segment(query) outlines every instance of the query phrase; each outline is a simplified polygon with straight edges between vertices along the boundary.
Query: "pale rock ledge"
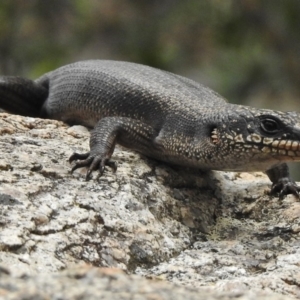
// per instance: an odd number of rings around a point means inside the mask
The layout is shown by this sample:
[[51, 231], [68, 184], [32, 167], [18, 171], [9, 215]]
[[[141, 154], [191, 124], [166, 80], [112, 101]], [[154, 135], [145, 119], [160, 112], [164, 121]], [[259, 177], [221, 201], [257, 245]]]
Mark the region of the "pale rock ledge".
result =
[[[26, 289], [30, 286], [30, 297], [53, 298], [58, 294], [66, 298], [84, 296], [95, 299], [101, 294], [110, 299], [168, 299], [212, 299], [283, 299], [300, 298], [300, 202], [290, 195], [281, 201], [266, 194], [271, 184], [263, 173], [250, 174], [246, 173], [212, 172], [203, 175], [198, 171], [174, 167], [142, 157], [136, 153], [117, 148], [113, 156], [118, 165], [116, 174], [107, 168], [102, 178], [97, 179], [97, 174], [88, 182], [84, 181], [85, 169], [79, 170], [71, 174], [68, 158], [73, 152], [88, 152], [89, 131], [81, 126], [69, 127], [58, 121], [36, 119], [1, 113], [0, 118], [0, 208], [0, 299], [27, 299]], [[128, 273], [142, 275], [149, 280], [110, 269], [98, 269], [86, 265], [121, 269]], [[106, 284], [113, 279], [118, 289]]]

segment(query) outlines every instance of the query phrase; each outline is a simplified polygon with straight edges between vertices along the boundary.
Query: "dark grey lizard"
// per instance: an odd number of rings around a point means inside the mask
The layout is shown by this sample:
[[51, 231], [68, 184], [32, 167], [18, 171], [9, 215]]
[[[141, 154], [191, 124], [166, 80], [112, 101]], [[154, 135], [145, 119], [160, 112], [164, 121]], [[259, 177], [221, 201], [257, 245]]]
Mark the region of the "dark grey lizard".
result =
[[50, 72], [34, 81], [18, 77], [0, 76], [0, 107], [10, 112], [23, 115], [61, 120], [70, 124], [81, 124], [93, 128], [90, 140], [90, 152], [83, 154], [74, 153], [70, 158], [70, 162], [76, 161], [71, 171], [84, 166], [88, 167], [86, 178], [90, 177], [92, 171], [98, 169], [102, 175], [105, 165], [115, 166], [110, 159], [113, 153], [115, 144], [120, 144], [143, 154], [169, 163], [206, 170], [265, 171], [272, 182], [272, 192], [282, 195], [290, 193], [297, 195], [300, 189], [290, 177], [286, 161], [300, 161], [300, 114], [293, 112], [281, 112], [263, 109], [259, 109], [227, 103], [221, 96], [203, 85], [183, 77], [167, 72], [146, 66], [127, 62], [91, 60], [71, 64]]

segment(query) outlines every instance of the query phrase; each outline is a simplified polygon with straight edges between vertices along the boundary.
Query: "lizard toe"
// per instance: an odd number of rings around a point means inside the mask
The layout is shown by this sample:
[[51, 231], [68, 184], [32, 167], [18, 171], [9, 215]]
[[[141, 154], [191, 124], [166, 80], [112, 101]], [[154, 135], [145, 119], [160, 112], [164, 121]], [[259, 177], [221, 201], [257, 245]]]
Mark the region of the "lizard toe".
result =
[[104, 157], [101, 155], [94, 155], [89, 152], [87, 153], [82, 154], [74, 153], [69, 159], [70, 163], [74, 161], [76, 161], [74, 165], [71, 170], [72, 174], [76, 169], [84, 167], [88, 168], [85, 178], [87, 182], [91, 177], [92, 172], [96, 170], [99, 170], [99, 178], [103, 175], [105, 168], [106, 165], [113, 169], [114, 173], [117, 169], [117, 164], [113, 161], [111, 161], [108, 157]]
[[300, 188], [296, 183], [290, 182], [283, 186], [283, 187], [279, 194], [279, 198], [282, 199], [287, 195], [289, 194], [293, 194], [295, 197], [299, 199], [299, 196]]
[[76, 161], [75, 165], [72, 167], [71, 172], [72, 174], [76, 169], [88, 166], [92, 163], [93, 159], [93, 157], [88, 157], [88, 158], [82, 161]]
[[114, 172], [118, 171], [117, 170], [118, 165], [117, 164], [115, 161], [109, 160], [106, 162], [106, 165], [110, 167], [113, 171]]
[[102, 165], [104, 161], [105, 163], [105, 159], [101, 159], [103, 158], [100, 156], [96, 156], [95, 158], [94, 156], [89, 167], [86, 174], [86, 180], [88, 181], [91, 177], [92, 172], [98, 169], [99, 169], [99, 177], [102, 176], [102, 175], [104, 171], [104, 165], [102, 169]]
[[300, 186], [299, 186], [293, 181], [289, 178], [283, 178], [272, 186], [271, 190], [271, 194], [273, 195], [278, 194], [280, 199], [281, 199], [285, 198], [283, 197], [289, 194], [293, 194], [295, 197], [299, 199]]
[[90, 154], [90, 152], [85, 153], [81, 154], [75, 152], [75, 153], [72, 154], [69, 159], [69, 163], [71, 163], [76, 160], [84, 160], [88, 158]]

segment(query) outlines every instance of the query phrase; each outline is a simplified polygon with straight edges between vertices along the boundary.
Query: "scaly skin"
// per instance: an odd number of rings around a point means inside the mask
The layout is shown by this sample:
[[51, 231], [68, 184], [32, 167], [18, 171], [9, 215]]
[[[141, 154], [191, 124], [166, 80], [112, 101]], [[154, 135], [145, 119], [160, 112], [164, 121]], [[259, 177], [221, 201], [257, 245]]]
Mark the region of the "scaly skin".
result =
[[293, 112], [281, 112], [229, 104], [218, 94], [198, 83], [177, 75], [142, 65], [123, 62], [94, 60], [75, 63], [60, 68], [44, 75], [35, 81], [14, 77], [0, 77], [0, 107], [12, 112], [32, 116], [36, 116], [61, 120], [71, 124], [81, 124], [93, 128], [90, 141], [90, 152], [85, 154], [73, 154], [70, 158], [70, 162], [77, 160], [72, 170], [85, 166], [88, 167], [87, 180], [94, 169], [103, 172], [105, 165], [115, 166], [110, 160], [116, 143], [153, 158], [174, 164], [206, 170], [265, 171], [273, 183], [272, 191], [282, 196], [289, 193], [297, 195], [300, 189], [290, 178], [286, 161], [300, 161], [300, 114]]

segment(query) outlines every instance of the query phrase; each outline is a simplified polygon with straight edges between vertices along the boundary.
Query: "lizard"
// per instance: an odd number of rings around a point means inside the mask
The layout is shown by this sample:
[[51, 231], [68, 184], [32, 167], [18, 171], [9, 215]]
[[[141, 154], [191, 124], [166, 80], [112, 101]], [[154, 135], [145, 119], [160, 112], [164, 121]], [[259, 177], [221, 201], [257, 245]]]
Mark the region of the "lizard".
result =
[[92, 172], [98, 170], [101, 177], [106, 165], [116, 169], [116, 164], [111, 159], [116, 143], [147, 156], [168, 163], [202, 170], [241, 171], [264, 171], [272, 183], [271, 192], [282, 197], [287, 194], [299, 195], [300, 187], [290, 178], [289, 169], [286, 163], [292, 161], [300, 161], [300, 114], [295, 112], [283, 112], [257, 108], [229, 103], [215, 91], [195, 81], [172, 73], [145, 65], [128, 62], [104, 60], [88, 60], [69, 64], [49, 72], [34, 80], [13, 76], [0, 76], [0, 107], [9, 112], [31, 117], [49, 118], [63, 121], [71, 125], [79, 124], [92, 128], [90, 140], [90, 151], [86, 153], [73, 153], [69, 160], [73, 165], [71, 172], [82, 167], [87, 167], [86, 180], [90, 179]]

